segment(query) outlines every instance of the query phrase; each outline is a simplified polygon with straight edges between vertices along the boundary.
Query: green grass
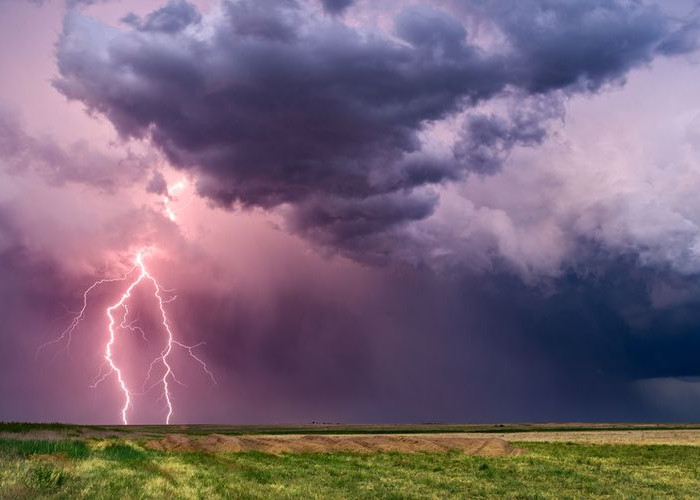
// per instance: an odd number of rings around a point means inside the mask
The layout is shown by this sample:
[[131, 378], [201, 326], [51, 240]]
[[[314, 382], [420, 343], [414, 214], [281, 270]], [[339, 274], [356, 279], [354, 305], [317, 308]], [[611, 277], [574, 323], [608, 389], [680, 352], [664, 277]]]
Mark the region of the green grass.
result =
[[168, 453], [145, 450], [138, 442], [115, 439], [48, 441], [16, 441], [0, 439], [0, 498], [260, 498], [559, 498], [606, 497], [627, 498], [696, 497], [700, 487], [700, 448], [687, 446], [631, 446], [519, 443], [529, 453], [515, 457], [493, 458], [470, 457], [457, 452], [409, 454], [383, 453], [364, 455], [347, 453], [327, 454], [287, 454], [279, 456], [256, 453]]
[[0, 459], [19, 458], [26, 458], [38, 455], [55, 455], [60, 454], [70, 458], [85, 458], [90, 454], [86, 441], [70, 440], [60, 440], [56, 441], [40, 440], [22, 440], [0, 439]]
[[79, 426], [69, 424], [55, 423], [37, 423], [15, 422], [8, 422], [0, 421], [0, 432], [17, 433], [26, 433], [32, 431], [49, 431], [72, 432], [70, 431], [78, 432], [80, 431]]

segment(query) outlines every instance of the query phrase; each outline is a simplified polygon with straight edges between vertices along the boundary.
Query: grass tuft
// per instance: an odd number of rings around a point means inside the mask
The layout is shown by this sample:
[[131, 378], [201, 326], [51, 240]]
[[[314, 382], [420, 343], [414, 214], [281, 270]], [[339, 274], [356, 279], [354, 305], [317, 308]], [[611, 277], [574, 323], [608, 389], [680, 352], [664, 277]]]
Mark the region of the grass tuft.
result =
[[0, 432], [15, 433], [26, 433], [34, 431], [53, 431], [70, 432], [80, 434], [81, 432], [80, 428], [76, 425], [57, 423], [37, 423], [15, 422], [10, 422], [0, 421]]
[[34, 455], [54, 455], [61, 454], [74, 459], [86, 458], [89, 454], [89, 450], [86, 442], [77, 440], [60, 440], [56, 441], [40, 440], [22, 440], [0, 439], [0, 457], [16, 457], [25, 458]]
[[110, 460], [141, 460], [145, 458], [146, 452], [126, 443], [108, 443], [101, 452], [102, 456]]
[[68, 480], [69, 476], [64, 470], [48, 463], [39, 463], [29, 468], [25, 474], [24, 481], [27, 487], [42, 493], [56, 493]]

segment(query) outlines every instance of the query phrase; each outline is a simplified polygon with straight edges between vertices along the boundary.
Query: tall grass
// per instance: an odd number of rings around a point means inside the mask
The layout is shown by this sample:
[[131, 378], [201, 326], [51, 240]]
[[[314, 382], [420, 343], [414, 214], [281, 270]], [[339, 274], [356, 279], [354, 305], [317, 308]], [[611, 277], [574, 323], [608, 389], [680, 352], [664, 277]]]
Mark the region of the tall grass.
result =
[[0, 457], [11, 458], [26, 458], [35, 455], [55, 455], [60, 454], [73, 459], [86, 458], [90, 453], [86, 442], [77, 440], [59, 440], [55, 441], [43, 440], [22, 440], [0, 439]]
[[70, 424], [56, 423], [37, 423], [15, 422], [10, 422], [0, 421], [0, 432], [17, 433], [26, 433], [34, 431], [42, 431], [46, 430], [51, 431], [59, 431], [63, 432], [78, 431], [80, 430], [79, 426]]

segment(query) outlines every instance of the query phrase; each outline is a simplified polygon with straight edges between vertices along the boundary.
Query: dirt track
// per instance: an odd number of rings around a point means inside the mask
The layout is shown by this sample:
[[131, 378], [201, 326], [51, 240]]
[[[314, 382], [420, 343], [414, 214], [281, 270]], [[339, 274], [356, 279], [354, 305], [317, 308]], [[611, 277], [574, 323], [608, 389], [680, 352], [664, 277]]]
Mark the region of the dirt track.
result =
[[464, 435], [445, 434], [427, 435], [272, 435], [229, 436], [216, 434], [201, 437], [192, 437], [180, 434], [172, 434], [162, 439], [149, 441], [145, 446], [150, 449], [161, 451], [195, 451], [228, 452], [257, 451], [274, 454], [285, 453], [321, 453], [344, 452], [370, 453], [375, 452], [441, 452], [454, 450], [477, 456], [505, 456], [516, 455], [522, 452], [503, 439], [492, 437], [468, 437]]

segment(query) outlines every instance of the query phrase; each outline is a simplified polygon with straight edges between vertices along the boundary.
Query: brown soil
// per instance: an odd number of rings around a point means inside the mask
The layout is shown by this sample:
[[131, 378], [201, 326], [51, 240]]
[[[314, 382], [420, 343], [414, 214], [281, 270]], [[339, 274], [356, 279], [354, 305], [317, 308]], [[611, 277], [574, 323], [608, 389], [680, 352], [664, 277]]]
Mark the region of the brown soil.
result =
[[232, 452], [257, 451], [271, 454], [290, 453], [318, 453], [351, 452], [365, 453], [380, 452], [399, 452], [403, 453], [461, 451], [467, 454], [492, 457], [499, 456], [519, 455], [523, 450], [512, 447], [509, 442], [499, 438], [466, 437], [462, 435], [285, 435], [278, 436], [274, 435], [229, 436], [218, 434], [213, 434], [202, 437], [192, 437], [180, 434], [171, 434], [164, 438], [147, 442], [146, 448], [159, 451], [187, 451]]
[[[187, 434], [191, 428], [186, 426], [168, 427], [156, 427], [138, 426], [105, 428], [81, 427], [77, 429], [57, 430], [34, 429], [27, 432], [0, 432], [0, 439], [22, 440], [103, 439], [117, 438], [143, 441], [153, 439], [149, 444], [154, 449], [223, 449], [227, 451], [241, 451], [256, 450], [277, 453], [288, 451], [405, 451], [461, 450], [471, 454], [476, 443], [491, 442], [492, 438], [503, 441], [518, 442], [573, 442], [578, 443], [643, 445], [660, 444], [700, 446], [700, 430], [696, 426], [685, 429], [666, 429], [658, 425], [637, 425], [632, 431], [612, 428], [601, 430], [574, 430], [575, 424], [532, 425], [533, 431], [515, 432], [439, 432], [440, 426], [429, 426], [438, 432], [411, 434], [402, 434], [400, 430], [393, 434], [353, 434], [351, 429], [345, 434], [303, 434], [307, 431], [301, 428], [293, 435], [249, 434], [235, 436], [217, 434], [215, 429], [211, 429], [207, 435]], [[229, 429], [240, 430], [240, 428], [219, 427], [225, 434]], [[596, 424], [579, 424], [584, 427], [595, 428]], [[201, 432], [204, 427], [194, 426], [194, 430]], [[174, 431], [180, 434], [164, 434]], [[567, 430], [558, 430], [563, 425]], [[361, 429], [372, 429], [368, 426]]]

